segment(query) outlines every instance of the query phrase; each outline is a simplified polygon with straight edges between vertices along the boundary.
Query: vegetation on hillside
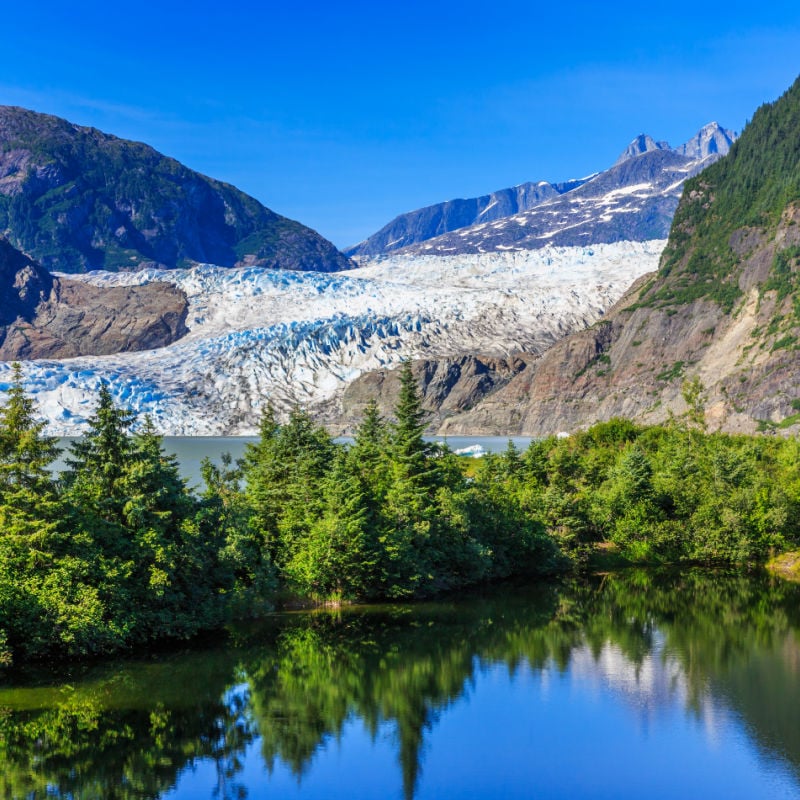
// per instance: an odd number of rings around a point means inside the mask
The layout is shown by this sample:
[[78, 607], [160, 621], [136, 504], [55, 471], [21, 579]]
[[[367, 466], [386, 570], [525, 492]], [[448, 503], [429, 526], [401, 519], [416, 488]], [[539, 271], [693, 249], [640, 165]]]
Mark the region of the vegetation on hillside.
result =
[[248, 254], [267, 265], [291, 269], [344, 269], [352, 264], [327, 241], [301, 224], [278, 215], [234, 187], [199, 174], [142, 143], [123, 140], [93, 129], [80, 127], [58, 118], [16, 108], [0, 108], [0, 164], [4, 153], [10, 153], [12, 165], [18, 161], [17, 190], [0, 195], [0, 233], [5, 232], [16, 246], [49, 268], [73, 273], [94, 269], [131, 269], [143, 262], [159, 263], [171, 268], [199, 261], [230, 267]]
[[642, 303], [646, 305], [667, 306], [681, 305], [702, 298], [714, 300], [728, 313], [741, 295], [737, 268], [740, 258], [732, 249], [731, 237], [735, 230], [748, 227], [764, 230], [773, 229], [787, 205], [800, 201], [800, 77], [779, 99], [758, 109], [727, 156], [686, 182], [681, 202], [677, 210], [656, 283], [643, 294]]

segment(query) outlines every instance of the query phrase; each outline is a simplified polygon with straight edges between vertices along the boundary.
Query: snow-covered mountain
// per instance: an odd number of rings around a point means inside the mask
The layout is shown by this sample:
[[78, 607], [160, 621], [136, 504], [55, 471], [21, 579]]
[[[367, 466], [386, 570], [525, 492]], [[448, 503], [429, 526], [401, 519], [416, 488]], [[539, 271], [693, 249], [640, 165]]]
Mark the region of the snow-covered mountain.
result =
[[346, 251], [347, 255], [365, 257], [380, 255], [427, 240], [450, 231], [507, 217], [530, 209], [576, 188], [594, 176], [554, 184], [544, 181], [523, 183], [514, 187], [498, 190], [476, 198], [454, 199], [401, 214], [366, 240]]
[[548, 245], [581, 246], [603, 242], [640, 241], [667, 237], [684, 181], [727, 153], [737, 135], [712, 121], [687, 142], [676, 148], [643, 134], [635, 138], [624, 150], [612, 167], [587, 178], [556, 184], [544, 183], [526, 184], [468, 200], [454, 200], [403, 214], [348, 252], [356, 256], [372, 256], [393, 251], [445, 255], [494, 252], [520, 248], [533, 249]]
[[[262, 409], [269, 400], [282, 412], [298, 402], [313, 410], [333, 404], [349, 382], [366, 371], [399, 364], [404, 358], [434, 358], [469, 352], [501, 355], [521, 351], [537, 354], [568, 333], [594, 322], [638, 276], [655, 268], [665, 241], [631, 242], [446, 257], [399, 255], [377, 259], [357, 270], [336, 274], [306, 273], [250, 268], [235, 269], [201, 266], [194, 269], [127, 273], [92, 272], [79, 279], [100, 286], [135, 285], [155, 281], [173, 282], [188, 297], [187, 335], [177, 342], [156, 350], [97, 357], [25, 362], [25, 386], [35, 398], [53, 433], [67, 435], [79, 432], [94, 407], [100, 382], [106, 380], [118, 403], [151, 416], [160, 432], [181, 435], [244, 434], [254, 432]], [[9, 365], [1, 364], [0, 389], [7, 387]]]

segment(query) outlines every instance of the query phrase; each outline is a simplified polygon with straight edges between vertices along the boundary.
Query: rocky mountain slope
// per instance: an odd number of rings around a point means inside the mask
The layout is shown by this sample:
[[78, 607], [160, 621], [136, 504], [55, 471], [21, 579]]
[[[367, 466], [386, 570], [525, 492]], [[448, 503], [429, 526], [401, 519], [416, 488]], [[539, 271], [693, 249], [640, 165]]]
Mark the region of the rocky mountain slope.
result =
[[103, 288], [81, 283], [63, 277], [54, 277], [35, 262], [18, 251], [5, 239], [0, 236], [0, 361], [49, 358], [68, 358], [76, 356], [95, 356], [161, 347], [171, 344], [186, 333], [187, 300], [184, 293], [168, 282], [154, 282], [141, 286]]
[[141, 143], [128, 141], [51, 116], [10, 106], [0, 106], [0, 234], [5, 234], [13, 244], [51, 270], [79, 272], [95, 269], [118, 270], [153, 266], [169, 268], [209, 262], [222, 266], [243, 264], [295, 270], [331, 271], [350, 268], [354, 265], [329, 242], [301, 224], [278, 215], [234, 187], [199, 174]]
[[[85, 289], [129, 290], [167, 283], [187, 297], [186, 335], [168, 346], [151, 351], [61, 360], [28, 360], [23, 366], [26, 384], [55, 434], [79, 433], [94, 405], [101, 380], [107, 382], [118, 403], [150, 415], [161, 432], [175, 434], [242, 434], [255, 432], [262, 409], [269, 400], [282, 414], [299, 402], [338, 432], [347, 431], [359, 416], [366, 389], [358, 383], [344, 401], [341, 395], [359, 376], [399, 364], [405, 358], [438, 361], [423, 368], [430, 405], [453, 411], [473, 405], [482, 394], [508, 381], [525, 362], [510, 355], [522, 351], [536, 356], [568, 333], [595, 322], [637, 276], [656, 267], [664, 241], [452, 257], [388, 257], [359, 269], [334, 274], [204, 266], [188, 270], [148, 270], [124, 273], [94, 272], [77, 277]], [[0, 363], [0, 385], [9, 367]], [[482, 353], [481, 358], [463, 357], [463, 353]], [[384, 393], [391, 398], [391, 377]]]
[[706, 424], [713, 429], [798, 431], [800, 423], [800, 78], [780, 99], [759, 109], [728, 156], [687, 183], [657, 274], [639, 280], [600, 322], [561, 341], [473, 410], [445, 421], [445, 432], [476, 431], [540, 435], [577, 428], [618, 414], [648, 422], [686, 413], [689, 401], [703, 407]]
[[515, 248], [533, 249], [551, 244], [572, 246], [627, 240], [638, 241], [666, 237], [685, 179], [697, 173], [728, 151], [736, 135], [715, 123], [709, 123], [687, 142], [676, 148], [643, 134], [632, 141], [611, 168], [588, 178], [555, 184], [545, 182], [527, 183], [477, 198], [450, 201], [401, 215], [363, 242], [348, 251], [352, 256], [374, 256], [395, 251], [445, 255], [499, 251]]

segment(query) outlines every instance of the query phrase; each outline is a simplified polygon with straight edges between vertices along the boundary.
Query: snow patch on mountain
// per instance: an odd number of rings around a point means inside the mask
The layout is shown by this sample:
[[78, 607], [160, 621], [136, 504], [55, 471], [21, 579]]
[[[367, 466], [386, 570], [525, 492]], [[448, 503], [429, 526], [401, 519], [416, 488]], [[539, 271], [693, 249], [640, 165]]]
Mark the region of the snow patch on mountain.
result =
[[[594, 322], [638, 276], [656, 268], [665, 240], [578, 246], [451, 256], [391, 255], [375, 259], [348, 273], [311, 273], [248, 268], [234, 269], [204, 266], [183, 270], [112, 273], [96, 272], [73, 277], [97, 285], [132, 285], [158, 280], [174, 283], [188, 295], [188, 335], [173, 345], [157, 350], [99, 357], [27, 362], [23, 367], [26, 389], [33, 395], [53, 435], [79, 434], [94, 408], [100, 383], [105, 381], [119, 404], [151, 417], [160, 433], [176, 435], [252, 434], [267, 401], [284, 413], [297, 402], [311, 409], [333, 401], [348, 383], [366, 371], [399, 364], [404, 358], [435, 358], [469, 352], [502, 355], [521, 351], [539, 353], [565, 334]], [[10, 365], [0, 363], [0, 393], [9, 387]]]

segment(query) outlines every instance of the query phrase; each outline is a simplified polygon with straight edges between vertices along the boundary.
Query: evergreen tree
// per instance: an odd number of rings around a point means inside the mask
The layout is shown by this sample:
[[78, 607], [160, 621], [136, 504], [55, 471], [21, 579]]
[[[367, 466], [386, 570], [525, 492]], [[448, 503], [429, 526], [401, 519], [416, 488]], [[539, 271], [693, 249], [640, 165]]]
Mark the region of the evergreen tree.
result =
[[280, 569], [289, 564], [300, 548], [312, 522], [320, 512], [322, 500], [322, 485], [336, 448], [327, 432], [315, 423], [305, 411], [294, 408], [286, 425], [278, 426], [271, 411], [266, 412], [262, 420], [260, 441], [246, 450], [244, 462], [247, 501], [252, 509], [252, 525], [262, 538], [269, 560]]
[[7, 392], [6, 402], [0, 409], [0, 659], [10, 664], [15, 653], [34, 652], [47, 638], [40, 599], [42, 579], [52, 567], [59, 548], [61, 509], [49, 467], [58, 453], [54, 439], [44, 435], [45, 423], [36, 419], [33, 401], [23, 391], [21, 366], [16, 362], [12, 369], [12, 382]]
[[411, 361], [403, 361], [400, 376], [400, 391], [395, 411], [396, 420], [392, 430], [392, 456], [398, 470], [398, 477], [422, 491], [429, 489], [435, 482], [432, 478], [435, 472], [432, 468], [428, 457], [432, 448], [422, 439], [425, 428], [425, 415], [416, 382], [412, 372]]
[[356, 599], [368, 596], [377, 590], [377, 582], [375, 572], [376, 556], [371, 534], [371, 515], [366, 492], [358, 471], [353, 468], [354, 463], [344, 450], [339, 450], [329, 473], [324, 480], [323, 489], [324, 498], [321, 512], [312, 523], [302, 549], [297, 552], [287, 570], [295, 585], [302, 593], [324, 598], [335, 596], [346, 599]]
[[52, 545], [52, 538], [56, 531], [61, 517], [61, 509], [52, 475], [49, 468], [59, 453], [55, 438], [43, 435], [46, 423], [36, 419], [33, 400], [26, 395], [22, 386], [21, 366], [15, 362], [5, 404], [0, 410], [0, 535], [8, 541], [18, 540], [23, 549], [20, 553], [33, 560], [48, 559]]
[[381, 469], [387, 460], [387, 451], [389, 443], [387, 427], [378, 410], [377, 402], [372, 397], [365, 408], [363, 419], [356, 432], [354, 443], [350, 450], [359, 466], [362, 475], [367, 483], [373, 483], [377, 478]]
[[230, 612], [234, 615], [247, 615], [269, 604], [275, 588], [275, 571], [261, 535], [252, 524], [252, 511], [240, 489], [243, 472], [242, 461], [233, 466], [231, 456], [226, 453], [222, 457], [220, 466], [205, 458], [202, 464], [202, 475], [205, 486], [194, 522], [203, 541], [210, 542], [220, 540], [220, 545], [217, 583], [229, 588]]
[[245, 483], [245, 497], [252, 514], [249, 524], [260, 535], [263, 548], [273, 562], [277, 548], [277, 525], [283, 502], [284, 465], [280, 461], [277, 438], [280, 429], [277, 422], [273, 406], [269, 403], [264, 410], [260, 421], [258, 442], [247, 445], [242, 463], [242, 470]]
[[127, 499], [122, 480], [131, 459], [133, 444], [129, 431], [134, 421], [133, 413], [115, 406], [107, 384], [103, 381], [99, 391], [97, 408], [88, 421], [88, 429], [84, 436], [70, 445], [71, 456], [67, 461], [68, 469], [62, 476], [69, 497], [84, 513], [88, 513], [107, 523], [122, 524], [124, 520], [124, 509]]
[[389, 445], [390, 465], [390, 480], [384, 504], [385, 526], [381, 533], [383, 548], [382, 570], [386, 595], [391, 596], [425, 593], [436, 580], [434, 565], [437, 547], [437, 513], [435, 495], [441, 483], [441, 476], [435, 455], [436, 449], [424, 441], [425, 415], [410, 362], [405, 361], [400, 372], [401, 387], [395, 411], [395, 421], [391, 428]]

